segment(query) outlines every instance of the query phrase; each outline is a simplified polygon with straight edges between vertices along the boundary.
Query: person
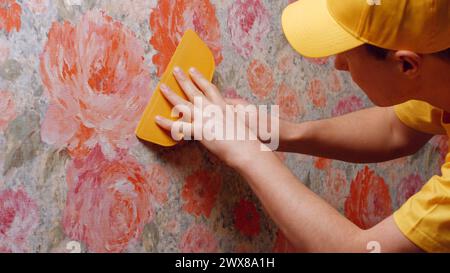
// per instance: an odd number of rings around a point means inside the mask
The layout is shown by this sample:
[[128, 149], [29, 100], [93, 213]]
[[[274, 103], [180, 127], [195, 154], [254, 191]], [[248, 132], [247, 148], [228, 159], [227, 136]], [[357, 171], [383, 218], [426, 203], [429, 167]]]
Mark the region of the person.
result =
[[[380, 162], [414, 154], [436, 134], [450, 134], [450, 0], [407, 0], [385, 1], [350, 0], [301, 0], [292, 3], [283, 11], [282, 26], [285, 34], [292, 47], [304, 56], [315, 58], [335, 55], [335, 68], [348, 73], [376, 106], [339, 117], [295, 124], [280, 120], [280, 142], [279, 151], [300, 153], [356, 163]], [[373, 227], [365, 230], [356, 226], [299, 181], [274, 153], [261, 151], [259, 140], [232, 141], [204, 140], [200, 143], [243, 176], [259, 199], [269, 215], [297, 250], [304, 252], [368, 252], [367, 247], [370, 242], [378, 242], [381, 252], [450, 252], [450, 156], [442, 167], [442, 175], [433, 177], [395, 213]], [[173, 105], [184, 105], [194, 109], [193, 98], [202, 97], [207, 105], [217, 105], [223, 107], [237, 102], [223, 99], [217, 87], [209, 82], [196, 69], [191, 69], [188, 76], [179, 69], [173, 73], [189, 99], [183, 100], [166, 87], [162, 92]], [[175, 122], [162, 117], [156, 117], [157, 123], [164, 129], [171, 130]], [[184, 125], [191, 126], [193, 119], [183, 121]]]

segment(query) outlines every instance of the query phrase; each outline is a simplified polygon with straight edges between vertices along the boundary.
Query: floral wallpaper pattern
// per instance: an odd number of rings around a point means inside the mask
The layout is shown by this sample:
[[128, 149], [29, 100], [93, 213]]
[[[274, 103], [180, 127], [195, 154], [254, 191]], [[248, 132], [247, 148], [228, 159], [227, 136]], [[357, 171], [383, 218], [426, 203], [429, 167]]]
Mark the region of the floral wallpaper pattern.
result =
[[[196, 30], [212, 50], [218, 67], [214, 80], [226, 97], [241, 98], [256, 104], [280, 104], [283, 119], [299, 122], [342, 115], [371, 105], [347, 74], [334, 71], [332, 58], [307, 59], [293, 52], [282, 34], [280, 20], [282, 9], [291, 1], [253, 0], [0, 0], [0, 252], [69, 252], [68, 243], [76, 241], [84, 252], [288, 252], [295, 251], [286, 238], [267, 216], [257, 199], [240, 176], [209, 153], [196, 142], [184, 143], [173, 149], [165, 149], [138, 142], [134, 135], [134, 129], [183, 32], [189, 28]], [[437, 136], [417, 155], [379, 164], [357, 165], [296, 154], [277, 153], [299, 179], [360, 227], [369, 228], [390, 214], [421, 187], [431, 175], [439, 174], [439, 167], [448, 151], [447, 138]]]

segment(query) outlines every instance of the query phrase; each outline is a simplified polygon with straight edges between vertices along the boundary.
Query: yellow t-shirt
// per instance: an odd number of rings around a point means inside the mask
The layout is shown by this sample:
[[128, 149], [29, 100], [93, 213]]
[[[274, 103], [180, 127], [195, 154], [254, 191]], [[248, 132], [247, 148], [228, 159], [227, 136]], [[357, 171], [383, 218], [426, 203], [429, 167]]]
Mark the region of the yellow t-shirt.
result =
[[[404, 235], [425, 251], [430, 252], [450, 252], [450, 155], [448, 154], [445, 162], [441, 169], [443, 174], [440, 176], [433, 176], [421, 190], [407, 201], [399, 210], [394, 213], [394, 218], [397, 225]], [[407, 126], [422, 132], [433, 134], [445, 134], [450, 135], [450, 123], [446, 119], [450, 116], [440, 109], [421, 101], [408, 101], [410, 102], [395, 106], [395, 112], [399, 119]]]

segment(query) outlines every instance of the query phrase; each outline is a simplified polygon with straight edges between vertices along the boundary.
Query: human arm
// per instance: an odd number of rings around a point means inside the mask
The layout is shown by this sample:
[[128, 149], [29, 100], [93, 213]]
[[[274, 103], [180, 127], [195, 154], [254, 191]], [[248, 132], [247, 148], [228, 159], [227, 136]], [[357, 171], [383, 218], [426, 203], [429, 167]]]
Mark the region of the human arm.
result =
[[[299, 251], [318, 252], [367, 252], [367, 244], [372, 241], [380, 242], [381, 251], [388, 252], [414, 252], [420, 250], [403, 235], [396, 226], [391, 216], [369, 230], [360, 229], [300, 182], [278, 158], [271, 152], [261, 152], [260, 142], [256, 140], [232, 141], [209, 140], [202, 139], [201, 143], [226, 163], [235, 169], [244, 177], [260, 200], [269, 215]], [[177, 79], [191, 101], [197, 96], [202, 96], [209, 104], [222, 105], [223, 101], [216, 87], [212, 85], [200, 76], [193, 75], [193, 79], [202, 90], [198, 90], [195, 86], [186, 76], [178, 75]], [[183, 100], [169, 90], [165, 90], [163, 94], [174, 105], [182, 104], [192, 106], [189, 102]], [[156, 121], [163, 128], [170, 131], [175, 123], [167, 119], [160, 118]], [[185, 125], [192, 126], [190, 121], [185, 121]], [[243, 126], [246, 122], [241, 122], [238, 126]]]
[[[356, 163], [372, 163], [386, 161], [414, 154], [428, 142], [433, 135], [415, 130], [405, 125], [397, 116], [393, 107], [373, 107], [337, 117], [327, 119], [297, 123], [279, 120], [280, 144], [278, 151], [298, 153]], [[247, 101], [240, 99], [227, 99], [228, 103], [235, 105], [247, 105]]]
[[393, 107], [373, 107], [338, 117], [323, 120], [306, 122], [298, 124], [292, 124], [290, 130], [285, 131], [286, 136], [281, 139], [280, 151], [287, 151], [323, 157], [356, 163], [370, 163], [386, 161], [417, 153], [416, 152], [431, 139], [432, 135], [417, 131], [403, 124], [396, 115]]
[[[245, 179], [258, 197], [267, 212], [297, 250], [303, 252], [369, 252], [368, 247], [369, 243], [374, 241], [380, 244], [381, 252], [417, 252], [421, 250], [411, 242], [400, 232], [391, 216], [370, 229], [364, 230], [355, 225], [327, 203], [301, 183], [272, 153], [260, 152], [255, 146], [252, 153], [234, 160], [231, 164]], [[248, 168], [251, 164], [252, 168]]]

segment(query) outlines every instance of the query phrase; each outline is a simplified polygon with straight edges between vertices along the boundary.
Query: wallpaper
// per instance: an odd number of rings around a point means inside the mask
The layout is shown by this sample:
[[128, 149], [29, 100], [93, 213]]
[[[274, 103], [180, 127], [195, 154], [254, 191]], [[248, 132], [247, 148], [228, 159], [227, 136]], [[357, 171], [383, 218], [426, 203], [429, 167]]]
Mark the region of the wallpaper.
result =
[[[209, 46], [218, 65], [214, 81], [226, 97], [241, 98], [256, 104], [278, 104], [283, 119], [299, 122], [333, 117], [371, 106], [367, 98], [345, 73], [335, 71], [332, 58], [307, 59], [297, 54], [288, 44], [281, 30], [281, 12], [290, 1], [281, 0], [0, 0], [0, 252], [289, 252], [295, 250], [267, 215], [243, 178], [204, 149], [199, 143], [189, 142], [167, 149], [139, 142], [134, 135], [134, 130], [153, 91], [180, 39], [186, 29], [194, 29]], [[277, 154], [299, 179], [360, 227], [369, 228], [388, 216], [421, 187], [432, 175], [437, 174], [447, 152], [447, 138], [436, 137], [414, 156], [378, 164], [358, 165], [302, 155], [283, 153]]]

